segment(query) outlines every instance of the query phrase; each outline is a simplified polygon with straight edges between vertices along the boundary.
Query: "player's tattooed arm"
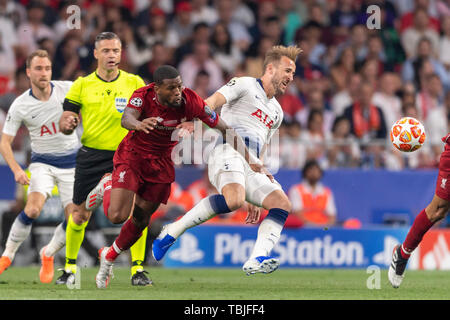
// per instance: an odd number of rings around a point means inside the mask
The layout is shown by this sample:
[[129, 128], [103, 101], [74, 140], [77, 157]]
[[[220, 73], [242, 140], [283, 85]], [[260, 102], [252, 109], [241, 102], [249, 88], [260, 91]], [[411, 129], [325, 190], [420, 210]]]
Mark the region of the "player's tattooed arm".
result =
[[121, 121], [121, 125], [126, 129], [130, 130], [141, 131], [148, 133], [155, 128], [159, 120], [155, 117], [146, 118], [142, 120], [138, 120], [141, 114], [139, 110], [133, 108], [127, 107], [129, 108], [125, 108]]

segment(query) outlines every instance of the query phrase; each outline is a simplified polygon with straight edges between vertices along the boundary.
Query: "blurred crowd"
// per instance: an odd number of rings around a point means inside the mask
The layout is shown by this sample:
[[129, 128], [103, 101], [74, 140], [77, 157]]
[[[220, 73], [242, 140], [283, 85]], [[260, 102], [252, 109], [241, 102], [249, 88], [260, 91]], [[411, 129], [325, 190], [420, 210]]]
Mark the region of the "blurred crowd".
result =
[[[308, 160], [316, 159], [323, 169], [342, 167], [385, 168], [393, 170], [436, 167], [443, 147], [440, 138], [447, 133], [450, 114], [450, 0], [190, 0], [102, 0], [98, 1], [28, 0], [0, 0], [0, 126], [12, 101], [29, 86], [24, 67], [26, 56], [37, 48], [47, 49], [53, 59], [53, 79], [72, 80], [92, 72], [95, 65], [93, 54], [93, 40], [100, 31], [114, 31], [123, 41], [122, 69], [140, 75], [147, 83], [151, 82], [153, 70], [163, 64], [171, 64], [179, 69], [184, 83], [205, 98], [235, 76], [259, 77], [262, 73], [262, 63], [266, 50], [275, 44], [298, 45], [303, 51], [297, 61], [295, 78], [289, 89], [279, 100], [286, 115], [277, 137], [280, 167], [301, 169]], [[409, 155], [394, 150], [389, 141], [389, 131], [393, 123], [402, 116], [414, 116], [426, 126], [427, 139], [423, 148]], [[28, 147], [17, 138], [15, 150]], [[375, 11], [366, 10], [371, 5], [376, 5]]]

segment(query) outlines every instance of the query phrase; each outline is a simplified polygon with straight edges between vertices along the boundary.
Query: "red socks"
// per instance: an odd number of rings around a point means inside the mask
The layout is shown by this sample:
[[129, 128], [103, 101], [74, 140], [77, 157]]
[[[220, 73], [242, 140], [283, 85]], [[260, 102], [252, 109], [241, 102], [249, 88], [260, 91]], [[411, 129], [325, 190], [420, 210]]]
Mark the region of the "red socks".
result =
[[406, 238], [402, 245], [402, 249], [401, 251], [402, 257], [408, 259], [413, 251], [414, 251], [422, 240], [425, 233], [432, 227], [434, 223], [430, 221], [423, 209], [416, 217], [412, 226], [408, 233]]
[[129, 249], [141, 236], [143, 230], [139, 229], [132, 221], [132, 219], [128, 219], [122, 227], [120, 232], [113, 244], [108, 250], [106, 255], [106, 259], [110, 261], [114, 261], [121, 252]]

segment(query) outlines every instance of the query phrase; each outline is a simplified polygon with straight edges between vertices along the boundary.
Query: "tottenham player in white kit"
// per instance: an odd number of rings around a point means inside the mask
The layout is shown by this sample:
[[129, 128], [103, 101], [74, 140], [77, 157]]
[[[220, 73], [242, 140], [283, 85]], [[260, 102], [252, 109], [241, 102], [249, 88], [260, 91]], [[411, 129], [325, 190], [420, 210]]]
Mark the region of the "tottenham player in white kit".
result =
[[[210, 181], [221, 193], [203, 199], [180, 219], [165, 226], [153, 244], [153, 257], [159, 261], [179, 236], [187, 229], [204, 222], [218, 214], [227, 213], [238, 209], [247, 201], [251, 205], [245, 222], [254, 223], [259, 222], [260, 206], [270, 211], [259, 227], [257, 239], [249, 260], [244, 264], [243, 269], [247, 275], [258, 272], [267, 273], [275, 271], [279, 265], [279, 260], [271, 257], [270, 253], [279, 239], [287, 217], [291, 209], [291, 204], [278, 182], [274, 181], [272, 176], [252, 171], [241, 155], [227, 143], [215, 146], [208, 160], [208, 173]], [[284, 93], [288, 85], [293, 79], [296, 67], [294, 62], [301, 51], [298, 47], [274, 46], [266, 54], [264, 64], [264, 73], [260, 79], [249, 77], [234, 78], [205, 101], [211, 108], [222, 107], [221, 116], [246, 142], [249, 148], [261, 161], [271, 138], [282, 122], [284, 112], [275, 97]]]
[[[76, 132], [69, 135], [63, 135], [59, 130], [58, 123], [63, 111], [62, 104], [72, 82], [68, 81], [51, 81], [52, 67], [47, 51], [37, 50], [28, 57], [26, 64], [26, 71], [31, 83], [31, 88], [15, 99], [8, 112], [0, 143], [0, 151], [13, 173], [16, 182], [23, 185], [29, 185], [27, 201], [24, 210], [18, 215], [11, 228], [4, 251], [0, 259], [0, 274], [10, 266], [19, 247], [30, 233], [33, 220], [38, 218], [46, 200], [51, 196], [53, 188], [57, 185], [60, 198], [67, 216], [73, 206], [72, 202], [75, 166], [75, 157], [79, 147], [79, 142]], [[49, 244], [40, 250], [40, 256], [42, 264], [40, 275], [41, 282], [48, 283], [52, 281], [54, 272], [53, 265], [53, 257], [65, 244], [65, 233], [64, 222], [57, 226]], [[29, 132], [31, 141], [31, 162], [29, 166], [30, 179], [14, 158], [11, 145], [18, 130], [22, 123], [26, 126]]]

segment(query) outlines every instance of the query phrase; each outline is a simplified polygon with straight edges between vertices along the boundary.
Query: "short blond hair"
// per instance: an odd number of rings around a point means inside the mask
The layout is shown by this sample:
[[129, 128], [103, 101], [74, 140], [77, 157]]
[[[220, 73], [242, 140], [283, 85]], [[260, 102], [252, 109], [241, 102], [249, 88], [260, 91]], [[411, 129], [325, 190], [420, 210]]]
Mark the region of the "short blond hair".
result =
[[298, 55], [302, 53], [302, 49], [296, 46], [297, 45], [287, 47], [282, 45], [278, 45], [274, 46], [266, 52], [264, 61], [263, 66], [263, 70], [265, 71], [269, 63], [278, 62], [280, 61], [283, 56], [287, 57], [295, 63]]
[[27, 57], [26, 62], [26, 68], [30, 68], [31, 67], [31, 63], [34, 57], [48, 58], [51, 61], [50, 57], [47, 51], [42, 49], [39, 49], [33, 52]]

